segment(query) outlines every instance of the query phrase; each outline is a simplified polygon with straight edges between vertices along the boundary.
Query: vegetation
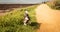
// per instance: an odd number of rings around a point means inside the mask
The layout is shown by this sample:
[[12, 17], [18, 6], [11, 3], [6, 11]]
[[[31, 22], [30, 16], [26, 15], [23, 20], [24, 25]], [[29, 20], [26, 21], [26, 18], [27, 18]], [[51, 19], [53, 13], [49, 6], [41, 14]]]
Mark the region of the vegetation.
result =
[[49, 2], [46, 3], [52, 8], [55, 9], [60, 10], [60, 0], [53, 0]]
[[[35, 13], [34, 8], [35, 10], [36, 6], [31, 6], [33, 7], [22, 8], [18, 8], [14, 9], [10, 12], [6, 12], [6, 15], [2, 16], [0, 16], [0, 32], [36, 32], [36, 30], [39, 26], [37, 22], [36, 21]], [[28, 9], [30, 20], [32, 23], [27, 25], [28, 26], [24, 26], [23, 24], [24, 14], [24, 10], [27, 9]]]
[[60, 0], [56, 0], [56, 4], [55, 2], [56, 9], [60, 9]]

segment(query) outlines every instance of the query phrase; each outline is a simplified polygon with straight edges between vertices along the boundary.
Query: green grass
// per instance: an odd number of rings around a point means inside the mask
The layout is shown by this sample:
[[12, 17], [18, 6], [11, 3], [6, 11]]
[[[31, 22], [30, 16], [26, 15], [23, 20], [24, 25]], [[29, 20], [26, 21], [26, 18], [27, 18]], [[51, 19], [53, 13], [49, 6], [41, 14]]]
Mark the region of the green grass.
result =
[[[35, 15], [36, 15], [34, 10], [36, 7], [37, 6], [34, 6], [30, 7], [22, 8], [14, 9], [10, 12], [6, 12], [6, 15], [4, 16], [0, 16], [0, 32], [36, 32], [36, 28], [37, 30], [39, 28], [39, 24], [36, 22], [36, 18]], [[28, 9], [30, 20], [32, 23], [26, 26], [23, 25], [24, 14], [24, 10], [27, 9]]]

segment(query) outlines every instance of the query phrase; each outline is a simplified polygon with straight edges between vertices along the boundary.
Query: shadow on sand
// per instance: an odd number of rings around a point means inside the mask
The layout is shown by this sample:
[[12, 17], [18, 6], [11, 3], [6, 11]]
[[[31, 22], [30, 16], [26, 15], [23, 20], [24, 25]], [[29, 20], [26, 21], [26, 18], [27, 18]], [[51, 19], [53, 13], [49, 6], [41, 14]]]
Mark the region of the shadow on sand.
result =
[[39, 29], [39, 28], [41, 25], [41, 23], [33, 22], [30, 24], [30, 26], [36, 28], [34, 29]]

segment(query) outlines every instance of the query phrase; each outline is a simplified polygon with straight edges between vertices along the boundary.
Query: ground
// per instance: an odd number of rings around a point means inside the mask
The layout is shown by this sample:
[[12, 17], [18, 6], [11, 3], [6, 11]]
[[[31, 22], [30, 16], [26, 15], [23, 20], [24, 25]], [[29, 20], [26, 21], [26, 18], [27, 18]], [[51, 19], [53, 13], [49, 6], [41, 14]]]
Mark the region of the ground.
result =
[[36, 16], [37, 22], [41, 24], [39, 30], [38, 28], [37, 32], [60, 32], [60, 11], [58, 10], [54, 10], [50, 8], [47, 4], [42, 4], [38, 6], [35, 11], [36, 11]]

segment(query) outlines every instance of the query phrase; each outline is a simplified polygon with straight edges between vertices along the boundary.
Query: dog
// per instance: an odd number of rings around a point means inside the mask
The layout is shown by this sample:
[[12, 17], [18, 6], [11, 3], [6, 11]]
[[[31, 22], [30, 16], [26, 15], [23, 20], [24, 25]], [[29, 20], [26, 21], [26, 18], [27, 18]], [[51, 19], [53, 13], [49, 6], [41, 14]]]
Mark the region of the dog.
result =
[[27, 25], [29, 22], [30, 18], [28, 14], [28, 11], [25, 11], [24, 18], [24, 22], [23, 20], [24, 25]]

